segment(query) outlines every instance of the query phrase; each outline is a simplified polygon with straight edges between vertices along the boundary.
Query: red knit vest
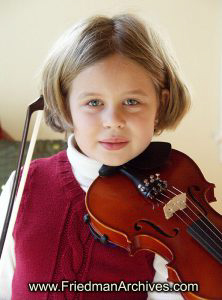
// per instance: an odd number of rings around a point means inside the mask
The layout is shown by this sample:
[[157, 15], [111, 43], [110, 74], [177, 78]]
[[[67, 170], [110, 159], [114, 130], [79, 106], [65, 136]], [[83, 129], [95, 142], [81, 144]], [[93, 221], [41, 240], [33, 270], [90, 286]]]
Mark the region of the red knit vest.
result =
[[[12, 286], [12, 300], [31, 299], [116, 299], [133, 299], [138, 300], [147, 298], [147, 292], [130, 291], [130, 286], [126, 283], [152, 282], [154, 276], [153, 261], [154, 255], [148, 252], [140, 251], [134, 257], [130, 257], [124, 248], [106, 246], [95, 240], [89, 230], [88, 225], [84, 223], [83, 217], [86, 212], [84, 199], [86, 194], [81, 188], [73, 175], [65, 150], [51, 157], [37, 160], [32, 162], [18, 214], [14, 230], [16, 265]], [[60, 285], [60, 291], [56, 292], [49, 291], [49, 285], [47, 291], [30, 292], [29, 283], [54, 283]], [[109, 287], [106, 282], [121, 283], [120, 292], [116, 290], [109, 292]], [[94, 292], [89, 291], [94, 283], [104, 283], [105, 291], [98, 291], [94, 286]], [[81, 283], [86, 283], [85, 291], [81, 291]]]

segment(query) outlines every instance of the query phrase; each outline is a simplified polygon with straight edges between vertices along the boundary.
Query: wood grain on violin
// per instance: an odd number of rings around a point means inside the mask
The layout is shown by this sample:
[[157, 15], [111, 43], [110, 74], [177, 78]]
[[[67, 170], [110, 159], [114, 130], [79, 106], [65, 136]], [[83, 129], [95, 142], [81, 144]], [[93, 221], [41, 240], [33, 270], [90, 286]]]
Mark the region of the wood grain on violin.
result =
[[[167, 260], [168, 280], [173, 282], [190, 283], [198, 283], [200, 291], [183, 293], [184, 298], [190, 300], [195, 299], [222, 300], [222, 216], [211, 207], [208, 203], [216, 200], [214, 196], [214, 184], [207, 182], [197, 165], [186, 155], [181, 152], [171, 149], [166, 157], [162, 159], [161, 164], [150, 168], [145, 162], [145, 167], [137, 169], [131, 164], [121, 166], [110, 172], [109, 176], [99, 176], [90, 187], [86, 197], [86, 205], [89, 216], [91, 228], [102, 238], [124, 248], [132, 255], [139, 251], [145, 250], [157, 253]], [[155, 157], [159, 156], [155, 149]]]

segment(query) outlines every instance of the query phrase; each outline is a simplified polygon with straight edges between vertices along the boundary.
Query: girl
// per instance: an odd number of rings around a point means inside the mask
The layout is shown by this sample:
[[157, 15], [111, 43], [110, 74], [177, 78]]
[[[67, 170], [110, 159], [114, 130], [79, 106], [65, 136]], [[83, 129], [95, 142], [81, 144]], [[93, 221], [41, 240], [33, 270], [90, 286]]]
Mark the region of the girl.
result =
[[[147, 299], [147, 294], [145, 290], [115, 292], [110, 289], [109, 293], [84, 292], [74, 291], [75, 284], [94, 282], [100, 283], [125, 281], [125, 283], [166, 281], [167, 276], [163, 261], [160, 257], [145, 251], [138, 252], [134, 257], [130, 257], [126, 251], [119, 247], [110, 247], [102, 244], [94, 239], [83, 219], [86, 212], [84, 198], [89, 186], [97, 176], [102, 164], [117, 166], [123, 164], [139, 155], [149, 146], [153, 136], [167, 129], [176, 127], [188, 109], [190, 96], [186, 86], [180, 77], [174, 61], [151, 26], [146, 29], [142, 22], [130, 15], [119, 15], [112, 18], [101, 16], [92, 17], [71, 28], [56, 44], [45, 63], [43, 70], [41, 91], [45, 102], [45, 121], [53, 130], [71, 133], [68, 139], [68, 149], [46, 159], [40, 159], [32, 162], [14, 229], [13, 235], [6, 257], [2, 257], [0, 279], [0, 299]], [[60, 291], [50, 292], [49, 287], [43, 292], [31, 292], [31, 283], [59, 283]], [[5, 213], [14, 174], [12, 174], [1, 196], [1, 216]], [[149, 299], [182, 299], [180, 294], [149, 293]]]

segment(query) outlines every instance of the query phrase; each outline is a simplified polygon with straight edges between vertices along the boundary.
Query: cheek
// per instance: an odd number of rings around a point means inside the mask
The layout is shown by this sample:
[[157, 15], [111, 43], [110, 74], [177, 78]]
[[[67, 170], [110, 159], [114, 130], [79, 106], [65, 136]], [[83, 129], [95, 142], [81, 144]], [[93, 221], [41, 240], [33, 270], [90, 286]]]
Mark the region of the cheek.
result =
[[79, 113], [73, 114], [72, 115], [74, 127], [75, 132], [76, 131], [83, 131], [84, 134], [86, 134], [90, 131], [91, 131], [96, 128], [97, 123], [95, 118], [92, 117], [94, 116], [89, 116], [81, 113], [80, 111]]
[[154, 128], [154, 124], [155, 116], [153, 114], [148, 116], [144, 114], [132, 120], [131, 124], [132, 126], [132, 130], [136, 131], [140, 136], [144, 134], [144, 133], [153, 132]]

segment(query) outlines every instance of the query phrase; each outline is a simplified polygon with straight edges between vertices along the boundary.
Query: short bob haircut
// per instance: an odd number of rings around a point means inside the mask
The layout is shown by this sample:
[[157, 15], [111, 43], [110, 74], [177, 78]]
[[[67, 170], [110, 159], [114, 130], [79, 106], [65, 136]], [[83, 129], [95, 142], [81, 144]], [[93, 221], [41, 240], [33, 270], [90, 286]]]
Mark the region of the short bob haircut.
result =
[[155, 129], [155, 134], [159, 134], [165, 129], [174, 129], [181, 120], [189, 108], [190, 102], [190, 95], [188, 90], [179, 73], [177, 65], [158, 35], [151, 26], [145, 26], [141, 20], [130, 14], [121, 14], [111, 18], [104, 16], [94, 16], [80, 22], [65, 33], [58, 41], [50, 53], [43, 66], [41, 88], [41, 93], [44, 97], [45, 109], [44, 107], [46, 124], [56, 131], [63, 132], [73, 131], [73, 127], [69, 104], [69, 93], [72, 82], [77, 75], [84, 69], [100, 60], [117, 53], [121, 54], [143, 66], [152, 78], [158, 97], [163, 89], [169, 90], [169, 97], [168, 101], [159, 103], [158, 119]]

